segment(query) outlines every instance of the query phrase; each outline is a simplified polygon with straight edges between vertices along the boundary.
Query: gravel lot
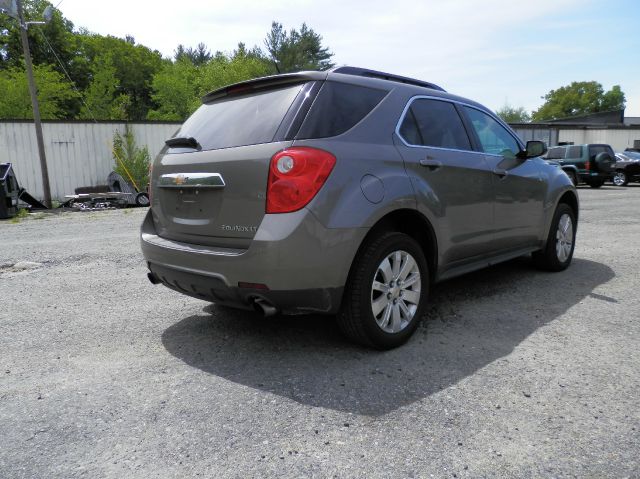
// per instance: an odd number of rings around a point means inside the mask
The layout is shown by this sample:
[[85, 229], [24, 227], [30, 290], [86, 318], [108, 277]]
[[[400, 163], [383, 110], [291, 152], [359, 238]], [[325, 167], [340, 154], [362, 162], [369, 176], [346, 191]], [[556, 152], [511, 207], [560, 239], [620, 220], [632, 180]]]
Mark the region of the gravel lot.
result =
[[406, 347], [383, 353], [369, 351], [343, 341], [330, 317], [264, 318], [191, 299], [147, 281], [137, 237], [144, 210], [130, 210], [33, 216], [16, 224], [0, 221], [0, 478], [300, 477], [554, 477], [640, 477], [640, 249], [640, 186], [608, 187], [597, 190], [580, 188], [582, 207], [574, 264], [565, 273], [551, 274], [536, 271], [524, 258], [435, 286], [429, 318]]

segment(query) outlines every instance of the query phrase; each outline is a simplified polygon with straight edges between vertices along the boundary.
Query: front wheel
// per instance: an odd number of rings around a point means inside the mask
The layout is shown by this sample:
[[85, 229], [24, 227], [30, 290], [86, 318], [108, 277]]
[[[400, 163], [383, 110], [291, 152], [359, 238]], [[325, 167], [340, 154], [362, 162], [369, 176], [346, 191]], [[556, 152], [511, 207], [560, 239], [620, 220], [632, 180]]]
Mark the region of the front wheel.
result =
[[626, 186], [628, 183], [628, 178], [625, 172], [621, 170], [617, 170], [613, 176], [612, 180], [615, 186], [621, 186], [619, 187]]
[[561, 271], [567, 268], [571, 262], [575, 246], [576, 226], [577, 226], [575, 213], [569, 205], [562, 203], [557, 206], [551, 225], [545, 248], [532, 254], [534, 261], [539, 268], [550, 271]]
[[602, 187], [604, 183], [604, 180], [603, 180], [597, 179], [599, 180], [592, 180], [588, 183], [591, 188], [597, 188], [595, 189]]
[[345, 291], [342, 308], [338, 316], [338, 324], [345, 335], [361, 344], [379, 349], [391, 349], [405, 343], [416, 329], [423, 314], [428, 297], [429, 275], [428, 265], [420, 245], [408, 235], [402, 233], [390, 232], [375, 237], [366, 244], [354, 262]]

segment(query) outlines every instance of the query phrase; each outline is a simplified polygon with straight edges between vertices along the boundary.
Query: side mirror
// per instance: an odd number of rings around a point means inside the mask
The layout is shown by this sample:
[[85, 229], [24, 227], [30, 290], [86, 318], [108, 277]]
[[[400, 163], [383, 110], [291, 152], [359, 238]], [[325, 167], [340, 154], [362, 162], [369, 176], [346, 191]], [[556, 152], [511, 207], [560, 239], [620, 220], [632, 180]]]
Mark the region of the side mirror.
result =
[[521, 153], [520, 157], [527, 158], [531, 158], [541, 156], [547, 152], [547, 147], [545, 143], [541, 141], [534, 140], [530, 141], [527, 141], [525, 151]]

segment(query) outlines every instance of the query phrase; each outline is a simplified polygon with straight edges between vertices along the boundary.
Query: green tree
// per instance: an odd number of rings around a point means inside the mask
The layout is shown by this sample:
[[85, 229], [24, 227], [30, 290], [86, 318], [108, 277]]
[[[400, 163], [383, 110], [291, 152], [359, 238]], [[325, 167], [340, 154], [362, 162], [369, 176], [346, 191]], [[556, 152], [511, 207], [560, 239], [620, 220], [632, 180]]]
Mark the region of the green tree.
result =
[[122, 135], [118, 130], [113, 137], [112, 152], [115, 163], [114, 171], [120, 175], [140, 191], [144, 191], [149, 181], [148, 175], [150, 162], [150, 156], [147, 146], [141, 148], [137, 146], [134, 133], [131, 127], [127, 124]]
[[152, 98], [157, 107], [149, 111], [147, 119], [154, 120], [181, 121], [187, 118], [200, 104], [197, 85], [199, 73], [199, 69], [187, 59], [183, 57], [178, 61], [164, 65], [161, 71], [154, 75], [152, 82]]
[[[34, 77], [38, 90], [38, 95], [41, 117], [45, 119], [58, 119], [67, 117], [64, 105], [73, 98], [77, 98], [77, 94], [69, 82], [49, 65], [35, 65], [34, 70]], [[0, 71], [0, 118], [9, 119], [33, 119], [33, 114], [29, 90], [25, 70], [17, 68], [8, 68]]]
[[125, 94], [119, 93], [119, 82], [116, 76], [116, 71], [109, 54], [98, 56], [93, 64], [90, 86], [84, 92], [84, 101], [79, 116], [80, 119], [113, 120], [117, 119], [120, 120], [126, 119], [127, 115], [126, 109], [129, 104], [129, 96]]
[[495, 112], [503, 120], [508, 123], [526, 123], [531, 121], [531, 117], [524, 107], [514, 107], [506, 103], [505, 105]]
[[306, 70], [325, 70], [334, 66], [330, 59], [333, 55], [328, 48], [322, 46], [322, 37], [304, 23], [303, 23], [299, 31], [292, 29], [287, 33], [280, 23], [273, 21], [271, 29], [264, 41], [268, 54], [277, 72], [282, 73]]
[[174, 53], [174, 57], [175, 61], [187, 60], [196, 65], [202, 65], [208, 62], [213, 57], [210, 51], [204, 43], [200, 42], [195, 48], [186, 48], [180, 43]]
[[200, 106], [202, 96], [211, 91], [230, 84], [267, 75], [272, 72], [267, 62], [263, 59], [253, 55], [240, 54], [236, 52], [235, 56], [226, 56], [222, 54], [218, 54], [206, 64], [197, 66], [187, 59], [183, 59], [172, 64], [165, 65], [161, 71], [155, 75], [152, 84], [154, 92], [152, 97], [157, 107], [149, 112], [148, 119], [157, 120], [184, 120]]
[[239, 82], [268, 75], [272, 72], [268, 64], [262, 59], [251, 56], [237, 55], [233, 57], [216, 57], [202, 68], [198, 77], [197, 92], [199, 97], [224, 86]]
[[625, 97], [619, 85], [615, 85], [612, 89], [605, 93], [601, 84], [595, 81], [573, 82], [569, 85], [551, 91], [541, 98], [546, 101], [540, 108], [532, 113], [533, 120], [538, 121], [572, 117], [593, 113], [623, 109], [625, 105]]
[[128, 96], [128, 102], [126, 102], [126, 120], [141, 120], [146, 118], [149, 110], [153, 107], [152, 94], [152, 84], [153, 76], [162, 69], [163, 65], [169, 63], [169, 60], [163, 60], [161, 54], [157, 51], [153, 51], [142, 45], [133, 44], [133, 38], [124, 39], [111, 36], [105, 36], [83, 32], [78, 35], [80, 46], [79, 54], [88, 60], [91, 65], [100, 57], [106, 54], [110, 56], [115, 78], [119, 86], [118, 92]]
[[[32, 59], [34, 65], [50, 65], [56, 71], [65, 77], [69, 75], [71, 79], [78, 89], [83, 90], [88, 84], [90, 65], [86, 58], [78, 55], [78, 47], [77, 36], [74, 32], [73, 23], [64, 17], [59, 10], [53, 9], [52, 19], [45, 25], [30, 25], [27, 31]], [[23, 52], [17, 20], [6, 15], [0, 15], [0, 69], [19, 68], [24, 69]], [[23, 0], [23, 8], [26, 21], [42, 21], [44, 9], [52, 4], [46, 0]], [[65, 112], [64, 117], [74, 118], [80, 109], [81, 103], [79, 95], [75, 95], [68, 98], [61, 106]]]

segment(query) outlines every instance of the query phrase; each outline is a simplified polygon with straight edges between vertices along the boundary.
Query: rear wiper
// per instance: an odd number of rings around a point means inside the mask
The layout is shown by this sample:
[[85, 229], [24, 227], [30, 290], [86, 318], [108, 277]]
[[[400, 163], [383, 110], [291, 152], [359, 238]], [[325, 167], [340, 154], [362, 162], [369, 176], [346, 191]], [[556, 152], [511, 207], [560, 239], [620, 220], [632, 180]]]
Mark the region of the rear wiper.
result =
[[181, 147], [181, 146], [194, 148], [195, 149], [201, 150], [202, 148], [198, 141], [193, 137], [175, 137], [165, 141], [165, 144], [170, 147]]

